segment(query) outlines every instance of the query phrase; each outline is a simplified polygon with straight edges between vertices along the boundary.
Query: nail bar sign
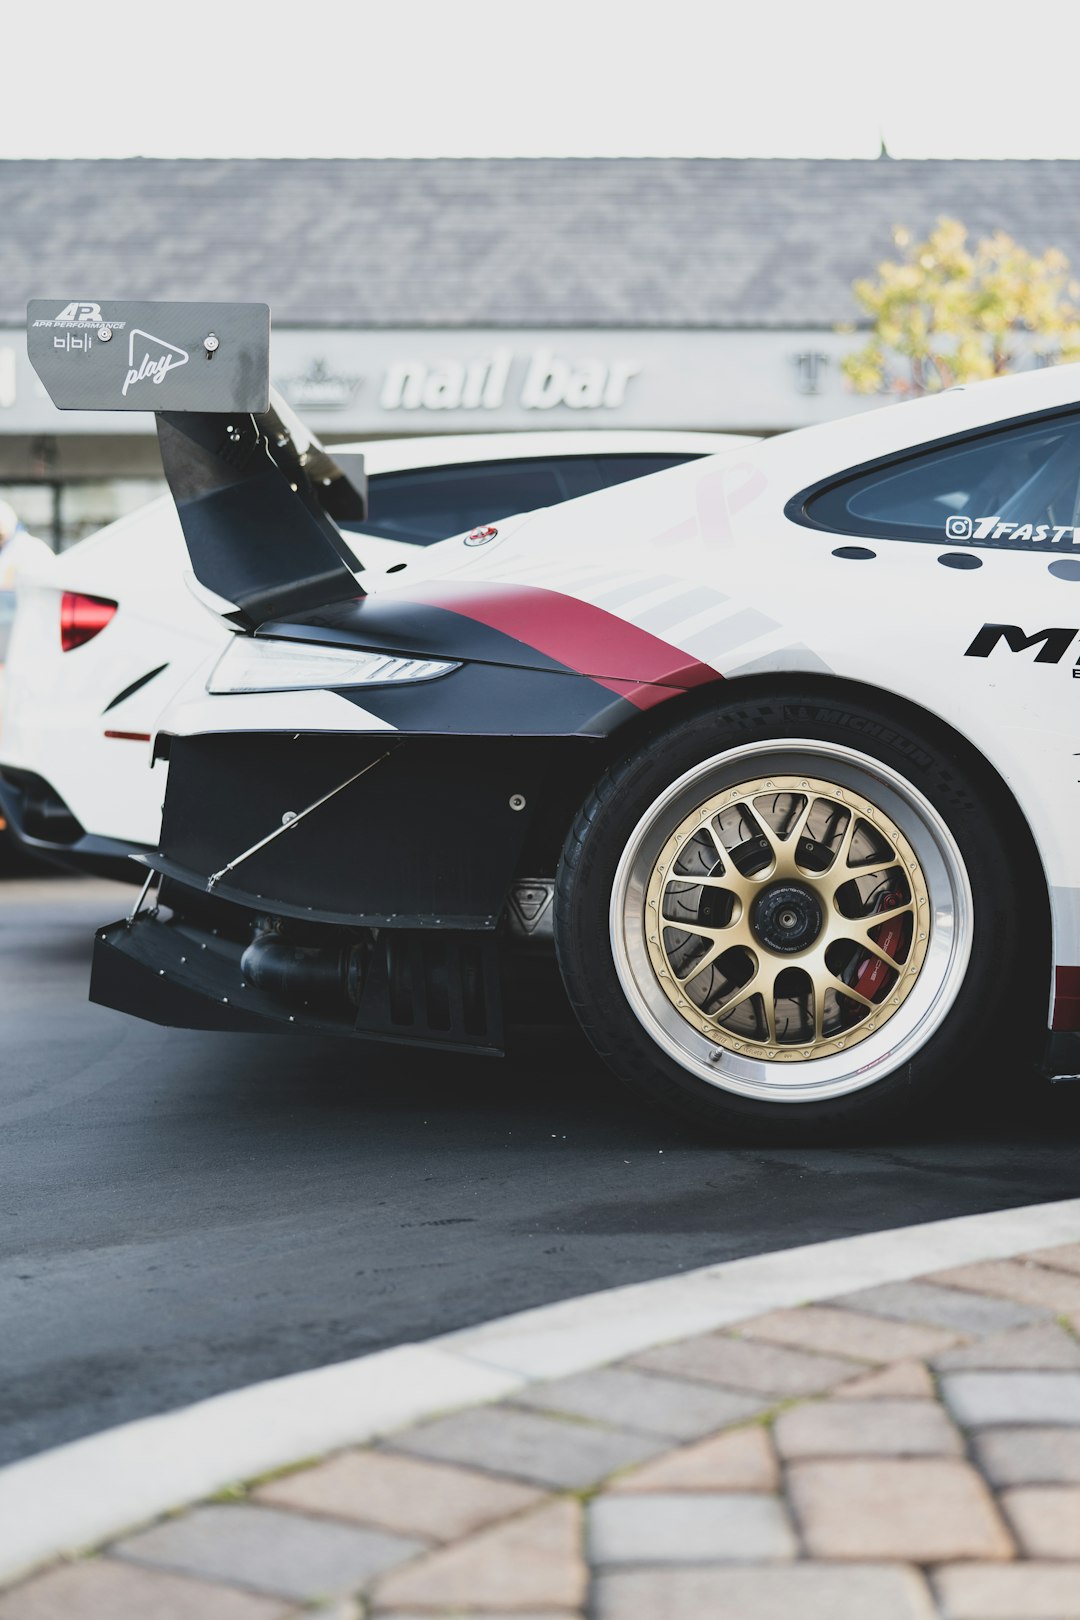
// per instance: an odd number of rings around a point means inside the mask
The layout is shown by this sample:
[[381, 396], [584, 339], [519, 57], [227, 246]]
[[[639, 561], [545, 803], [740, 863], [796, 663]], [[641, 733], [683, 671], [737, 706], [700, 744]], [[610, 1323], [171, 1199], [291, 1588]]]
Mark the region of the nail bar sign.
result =
[[413, 359], [393, 363], [387, 368], [379, 396], [380, 407], [386, 411], [495, 410], [511, 402], [526, 410], [545, 411], [561, 405], [576, 410], [617, 409], [625, 403], [630, 382], [642, 371], [639, 363], [631, 359], [569, 359], [549, 347], [537, 347], [521, 363], [509, 348], [498, 347], [488, 354], [464, 360], [448, 359], [433, 364]]

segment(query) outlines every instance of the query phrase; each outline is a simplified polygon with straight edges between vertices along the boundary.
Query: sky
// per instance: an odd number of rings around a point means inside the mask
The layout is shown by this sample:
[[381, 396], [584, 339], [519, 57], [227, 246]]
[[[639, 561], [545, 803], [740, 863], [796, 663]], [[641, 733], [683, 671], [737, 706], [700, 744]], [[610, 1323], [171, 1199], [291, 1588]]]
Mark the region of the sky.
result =
[[1080, 124], [1071, 82], [1080, 36], [1080, 7], [1072, 0], [921, 0], [711, 0], [310, 0], [306, 7], [287, 0], [49, 0], [48, 6], [0, 5], [0, 157], [249, 156], [877, 156], [883, 139], [893, 157], [1080, 157]]

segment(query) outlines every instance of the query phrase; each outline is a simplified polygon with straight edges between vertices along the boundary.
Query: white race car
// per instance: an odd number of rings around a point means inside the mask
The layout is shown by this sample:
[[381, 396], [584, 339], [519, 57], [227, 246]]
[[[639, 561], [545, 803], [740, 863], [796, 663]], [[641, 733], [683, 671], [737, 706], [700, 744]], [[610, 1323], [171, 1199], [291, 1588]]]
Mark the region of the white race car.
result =
[[[230, 631], [184, 587], [190, 569], [175, 505], [166, 496], [21, 575], [17, 632], [11, 637], [7, 705], [0, 713], [0, 808], [23, 847], [65, 865], [140, 882], [143, 875], [128, 856], [157, 843], [167, 771], [162, 762], [151, 772], [148, 745], [159, 714], [207, 655], [226, 646]], [[738, 441], [734, 435], [691, 432], [590, 431], [487, 434], [383, 440], [343, 447], [337, 456], [362, 454], [369, 496], [367, 517], [339, 525], [361, 568], [376, 573], [415, 558], [417, 548], [519, 511], [545, 506], [709, 454]], [[9, 638], [14, 598], [0, 591], [0, 664]]]
[[[228, 646], [169, 708], [153, 746], [171, 762], [160, 846], [147, 860], [155, 903], [97, 936], [92, 987], [96, 1000], [164, 1024], [217, 1029], [311, 1031], [496, 1052], [519, 970], [554, 959], [583, 1030], [620, 1076], [701, 1124], [830, 1128], [980, 1092], [1042, 1026], [1049, 1073], [1080, 1071], [1080, 874], [1075, 663], [1080, 645], [1080, 367], [1041, 370], [854, 417], [727, 452], [431, 547], [360, 595], [299, 444], [268, 431], [266, 306], [115, 306], [98, 315], [131, 326], [132, 372], [146, 333], [185, 356], [220, 334], [226, 366], [168, 373], [153, 391], [164, 463], [197, 577], [234, 630]], [[31, 355], [57, 402], [106, 407], [119, 396], [124, 371], [104, 339], [89, 360], [50, 360], [31, 326]]]

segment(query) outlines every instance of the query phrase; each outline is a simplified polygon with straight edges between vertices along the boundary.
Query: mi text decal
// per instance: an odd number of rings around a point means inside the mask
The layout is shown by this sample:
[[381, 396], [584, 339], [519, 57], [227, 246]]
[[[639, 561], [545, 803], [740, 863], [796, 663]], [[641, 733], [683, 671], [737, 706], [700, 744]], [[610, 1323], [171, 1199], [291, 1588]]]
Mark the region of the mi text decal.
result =
[[[1073, 627], [1053, 627], [1027, 634], [1020, 626], [1001, 623], [987, 623], [980, 628], [963, 655], [969, 657], [987, 658], [1001, 645], [1010, 652], [1018, 655], [1036, 648], [1032, 662], [1043, 664], [1057, 664], [1062, 660], [1080, 631]], [[1074, 675], [1080, 675], [1080, 669], [1074, 669]]]

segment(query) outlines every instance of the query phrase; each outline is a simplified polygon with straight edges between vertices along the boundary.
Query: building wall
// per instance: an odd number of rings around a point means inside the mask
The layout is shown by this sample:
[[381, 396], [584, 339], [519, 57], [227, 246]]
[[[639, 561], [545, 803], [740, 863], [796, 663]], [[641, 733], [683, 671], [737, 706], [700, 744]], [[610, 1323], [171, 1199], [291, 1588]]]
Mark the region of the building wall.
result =
[[[777, 432], [871, 405], [844, 389], [838, 363], [852, 339], [821, 331], [534, 330], [276, 330], [273, 339], [273, 383], [313, 428], [328, 440], [452, 432], [597, 427]], [[0, 330], [0, 489], [50, 542], [61, 547], [132, 509], [150, 494], [160, 473], [152, 414], [60, 412], [54, 407], [28, 364], [22, 330]]]
[[[838, 362], [853, 338], [822, 331], [534, 330], [275, 330], [273, 341], [273, 381], [319, 433], [356, 436], [594, 426], [775, 432], [823, 420], [871, 404], [844, 389]], [[60, 440], [73, 468], [85, 464], [73, 441], [90, 434], [98, 454], [110, 441], [153, 434], [152, 417], [56, 411], [30, 369], [22, 331], [0, 331], [0, 456], [10, 457], [11, 440], [46, 434]]]

